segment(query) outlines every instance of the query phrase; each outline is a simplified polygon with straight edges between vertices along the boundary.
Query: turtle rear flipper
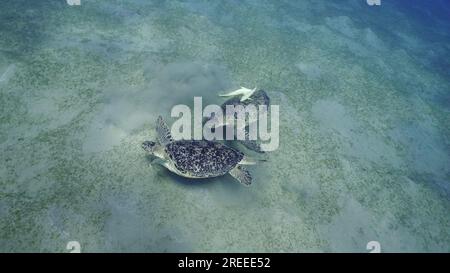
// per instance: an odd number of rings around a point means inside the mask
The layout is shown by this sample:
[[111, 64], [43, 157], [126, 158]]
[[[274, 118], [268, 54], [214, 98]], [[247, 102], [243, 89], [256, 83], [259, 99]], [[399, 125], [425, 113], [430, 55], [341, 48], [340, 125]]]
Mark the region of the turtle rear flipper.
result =
[[172, 142], [173, 142], [173, 137], [172, 139], [171, 133], [167, 125], [161, 116], [158, 116], [157, 122], [156, 125], [156, 129], [159, 143], [164, 146]]
[[245, 186], [250, 186], [252, 182], [252, 177], [250, 173], [243, 167], [238, 165], [229, 171], [229, 174], [239, 182]]

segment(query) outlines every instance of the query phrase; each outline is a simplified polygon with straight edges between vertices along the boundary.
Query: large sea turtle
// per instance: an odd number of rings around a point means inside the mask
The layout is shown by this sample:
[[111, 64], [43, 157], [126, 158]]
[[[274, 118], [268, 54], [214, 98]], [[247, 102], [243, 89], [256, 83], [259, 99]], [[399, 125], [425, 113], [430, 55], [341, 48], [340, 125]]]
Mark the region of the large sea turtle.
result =
[[203, 140], [173, 140], [168, 127], [160, 115], [157, 120], [156, 128], [159, 142], [149, 141], [142, 142], [142, 148], [151, 154], [157, 157], [157, 163], [161, 164], [172, 172], [184, 177], [191, 178], [205, 178], [222, 176], [228, 173], [243, 185], [248, 186], [252, 183], [252, 178], [250, 174], [242, 165], [251, 165], [256, 163], [239, 151], [218, 142]]

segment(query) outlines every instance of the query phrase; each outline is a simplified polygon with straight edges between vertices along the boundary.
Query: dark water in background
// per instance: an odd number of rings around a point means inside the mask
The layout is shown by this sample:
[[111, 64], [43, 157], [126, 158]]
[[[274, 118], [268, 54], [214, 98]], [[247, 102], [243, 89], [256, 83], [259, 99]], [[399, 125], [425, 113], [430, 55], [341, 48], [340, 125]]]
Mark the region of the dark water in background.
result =
[[[381, 1], [381, 6], [371, 8], [364, 0], [340, 1], [101, 1], [81, 0], [81, 7], [69, 6], [62, 0], [47, 1], [1, 1], [0, 17], [0, 252], [41, 251], [64, 252], [68, 241], [79, 241], [83, 251], [175, 251], [366, 252], [367, 241], [380, 241], [382, 251], [450, 251], [450, 74], [450, 5], [448, 1]], [[269, 161], [251, 168], [255, 183], [249, 188], [242, 187], [229, 176], [198, 182], [178, 177], [157, 166], [152, 166], [140, 146], [141, 141], [155, 138], [154, 123], [158, 114], [169, 117], [171, 106], [181, 103], [191, 105], [193, 96], [203, 96], [205, 104], [223, 102], [216, 94], [240, 86], [263, 87], [280, 107], [280, 148], [267, 156]]]

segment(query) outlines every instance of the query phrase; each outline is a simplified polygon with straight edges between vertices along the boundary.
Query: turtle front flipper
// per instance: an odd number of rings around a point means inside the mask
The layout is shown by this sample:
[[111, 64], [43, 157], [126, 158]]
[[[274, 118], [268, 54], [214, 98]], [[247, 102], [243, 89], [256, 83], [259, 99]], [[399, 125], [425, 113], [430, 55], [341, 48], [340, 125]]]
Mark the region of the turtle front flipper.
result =
[[243, 185], [246, 186], [250, 186], [252, 182], [252, 177], [250, 173], [243, 167], [238, 165], [239, 166], [236, 166], [232, 169], [229, 172], [230, 175]]
[[171, 135], [171, 134], [170, 130], [165, 122], [161, 116], [158, 116], [157, 122], [156, 125], [156, 129], [159, 143], [164, 146], [174, 141]]

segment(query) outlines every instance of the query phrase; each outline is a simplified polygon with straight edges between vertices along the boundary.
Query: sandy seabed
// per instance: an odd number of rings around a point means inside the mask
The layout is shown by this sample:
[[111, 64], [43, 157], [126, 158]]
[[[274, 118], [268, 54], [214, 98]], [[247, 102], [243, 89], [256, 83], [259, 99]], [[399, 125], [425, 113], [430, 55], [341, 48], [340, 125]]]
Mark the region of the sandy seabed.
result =
[[[84, 252], [179, 252], [183, 251], [248, 252], [366, 252], [367, 241], [379, 241], [383, 252], [450, 252], [450, 36], [450, 22], [438, 14], [426, 17], [419, 7], [408, 8], [384, 1], [380, 7], [370, 7], [363, 1], [279, 1], [257, 0], [235, 1], [81, 1], [81, 6], [69, 6], [63, 1], [10, 1], [1, 4], [0, 17], [0, 252], [65, 252], [67, 241], [79, 241]], [[268, 161], [251, 168], [254, 179], [252, 187], [244, 188], [228, 176], [199, 182], [177, 177], [161, 167], [152, 165], [140, 146], [141, 141], [155, 139], [154, 121], [160, 113], [170, 122], [170, 108], [178, 103], [191, 104], [193, 96], [202, 96], [205, 103], [222, 103], [217, 94], [241, 85], [264, 88], [280, 108], [280, 148], [266, 156]]]

